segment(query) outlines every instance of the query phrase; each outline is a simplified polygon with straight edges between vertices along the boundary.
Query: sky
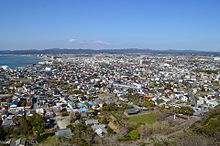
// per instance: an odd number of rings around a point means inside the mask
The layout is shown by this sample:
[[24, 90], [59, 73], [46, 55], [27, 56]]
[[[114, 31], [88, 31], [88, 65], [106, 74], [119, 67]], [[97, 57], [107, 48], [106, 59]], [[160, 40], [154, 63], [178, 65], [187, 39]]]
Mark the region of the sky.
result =
[[18, 49], [36, 49], [59, 48], [73, 48], [102, 49], [132, 48], [153, 49], [187, 49], [209, 51], [220, 51], [220, 0], [0, 0], [0, 50], [7, 49], [15, 50]]

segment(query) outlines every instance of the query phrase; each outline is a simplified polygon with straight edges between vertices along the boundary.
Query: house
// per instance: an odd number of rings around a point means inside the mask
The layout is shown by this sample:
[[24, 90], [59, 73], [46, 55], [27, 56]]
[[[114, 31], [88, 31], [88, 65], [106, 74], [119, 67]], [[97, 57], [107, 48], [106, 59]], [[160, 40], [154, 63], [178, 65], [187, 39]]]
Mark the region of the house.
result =
[[86, 112], [88, 109], [89, 108], [84, 107], [79, 109], [80, 113]]
[[73, 134], [70, 128], [66, 128], [68, 129], [60, 129], [56, 131], [58, 132], [55, 132], [55, 135], [58, 137], [64, 137], [68, 139], [71, 139], [73, 135]]
[[103, 137], [103, 134], [107, 134], [106, 125], [104, 124], [100, 124], [96, 125], [93, 125], [91, 126], [92, 128], [95, 132], [97, 134], [101, 137]]
[[97, 119], [89, 119], [85, 121], [86, 126], [87, 125], [91, 125], [98, 124], [99, 123]]
[[46, 123], [46, 128], [53, 128], [56, 124], [55, 125], [55, 120], [49, 117], [44, 117], [45, 125]]
[[87, 106], [92, 107], [90, 106], [94, 105], [94, 102], [90, 101], [88, 103], [87, 101]]
[[11, 109], [16, 109], [18, 105], [18, 101], [15, 100], [11, 103], [10, 108]]
[[26, 146], [27, 144], [26, 145], [26, 140], [24, 138], [20, 138], [16, 140], [14, 139], [13, 138], [10, 142], [10, 146]]
[[36, 111], [37, 114], [42, 115], [44, 114], [44, 109], [42, 108], [37, 108]]
[[130, 115], [137, 114], [141, 111], [140, 110], [135, 108], [130, 108], [132, 109], [126, 109], [124, 112], [125, 115]]
[[9, 107], [9, 103], [7, 102], [0, 102], [0, 109], [5, 108], [3, 109], [7, 109]]
[[81, 115], [82, 119], [83, 117], [84, 119], [88, 117], [86, 112], [82, 112]]
[[20, 117], [25, 115], [27, 113], [23, 110], [19, 110], [16, 114], [17, 117]]
[[19, 124], [17, 120], [14, 118], [14, 115], [10, 115], [5, 119], [3, 120], [2, 125], [3, 126], [7, 127], [14, 126], [18, 125]]
[[95, 111], [93, 110], [87, 110], [86, 113], [88, 117], [94, 117], [95, 115]]
[[28, 110], [26, 114], [26, 116], [30, 116], [29, 117], [33, 116], [36, 112], [35, 110]]
[[45, 117], [49, 117], [52, 118], [56, 115], [55, 114], [53, 111], [47, 110], [45, 114]]

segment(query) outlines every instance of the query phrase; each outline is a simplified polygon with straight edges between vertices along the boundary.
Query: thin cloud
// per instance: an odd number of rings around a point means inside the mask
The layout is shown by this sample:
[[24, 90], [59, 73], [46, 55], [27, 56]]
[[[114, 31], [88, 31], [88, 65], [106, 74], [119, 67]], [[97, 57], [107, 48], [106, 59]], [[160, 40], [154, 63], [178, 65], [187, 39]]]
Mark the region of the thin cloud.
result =
[[73, 38], [68, 41], [70, 42], [77, 42], [78, 40]]
[[81, 40], [73, 38], [68, 41], [71, 43], [85, 44], [88, 45], [111, 45], [111, 43], [106, 41], [100, 40]]
[[98, 40], [96, 40], [91, 42], [94, 44], [106, 45], [110, 45], [112, 44], [106, 41]]

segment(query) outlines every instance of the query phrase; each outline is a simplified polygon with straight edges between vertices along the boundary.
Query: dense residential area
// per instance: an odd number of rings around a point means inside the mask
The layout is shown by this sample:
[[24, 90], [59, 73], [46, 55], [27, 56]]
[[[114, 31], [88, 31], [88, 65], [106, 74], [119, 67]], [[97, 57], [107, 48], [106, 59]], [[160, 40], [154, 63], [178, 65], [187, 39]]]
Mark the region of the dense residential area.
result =
[[44, 61], [24, 67], [12, 68], [4, 66], [0, 68], [0, 145], [21, 146], [31, 145], [42, 146], [76, 145], [83, 146], [90, 145], [121, 146], [146, 145], [159, 146], [165, 145], [169, 146], [174, 145], [196, 145], [203, 146], [220, 144], [220, 138], [219, 134], [220, 128], [220, 58], [216, 57], [184, 55], [116, 54], [100, 54], [80, 55], [73, 55], [69, 54], [57, 55], [39, 55]]

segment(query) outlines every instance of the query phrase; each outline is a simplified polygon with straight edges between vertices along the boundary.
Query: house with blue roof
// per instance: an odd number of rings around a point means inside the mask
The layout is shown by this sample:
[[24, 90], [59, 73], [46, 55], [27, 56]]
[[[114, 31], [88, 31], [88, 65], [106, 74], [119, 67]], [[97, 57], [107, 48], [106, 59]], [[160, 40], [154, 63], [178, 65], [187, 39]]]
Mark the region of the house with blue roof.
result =
[[86, 112], [88, 109], [89, 108], [84, 107], [79, 109], [80, 113]]
[[10, 104], [10, 108], [14, 109], [17, 108], [18, 104], [18, 101], [16, 100], [12, 101]]

